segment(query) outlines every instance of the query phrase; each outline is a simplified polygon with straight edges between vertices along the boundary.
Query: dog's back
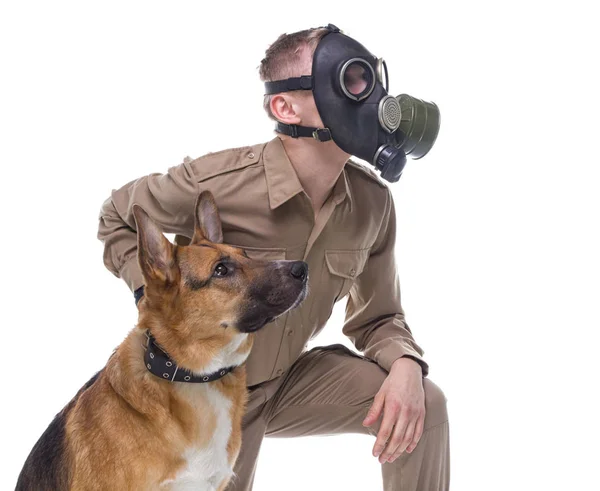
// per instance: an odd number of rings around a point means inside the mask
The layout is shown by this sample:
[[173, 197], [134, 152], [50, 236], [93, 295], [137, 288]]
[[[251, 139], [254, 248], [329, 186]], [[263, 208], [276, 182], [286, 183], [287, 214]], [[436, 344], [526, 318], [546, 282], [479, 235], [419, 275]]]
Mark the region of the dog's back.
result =
[[17, 482], [16, 491], [56, 491], [70, 488], [71, 474], [71, 460], [66, 438], [66, 427], [67, 417], [81, 394], [95, 383], [101, 372], [98, 372], [83, 386], [72, 400], [58, 413], [32, 449], [22, 469]]

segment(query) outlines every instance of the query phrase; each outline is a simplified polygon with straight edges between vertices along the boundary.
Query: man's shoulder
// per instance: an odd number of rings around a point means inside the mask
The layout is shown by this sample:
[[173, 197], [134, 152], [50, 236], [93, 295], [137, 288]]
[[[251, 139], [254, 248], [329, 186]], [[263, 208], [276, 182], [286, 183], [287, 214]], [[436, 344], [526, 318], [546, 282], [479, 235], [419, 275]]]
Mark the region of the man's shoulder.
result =
[[349, 159], [346, 164], [348, 175], [351, 180], [364, 180], [368, 183], [376, 183], [377, 185], [376, 189], [382, 188], [387, 190], [387, 185], [379, 175], [374, 169], [366, 166], [351, 159]]
[[211, 152], [194, 159], [187, 157], [184, 160], [184, 165], [188, 165], [194, 174], [200, 182], [224, 173], [240, 170], [259, 162], [265, 146], [269, 142], [264, 142], [253, 145], [226, 149], [214, 152]]

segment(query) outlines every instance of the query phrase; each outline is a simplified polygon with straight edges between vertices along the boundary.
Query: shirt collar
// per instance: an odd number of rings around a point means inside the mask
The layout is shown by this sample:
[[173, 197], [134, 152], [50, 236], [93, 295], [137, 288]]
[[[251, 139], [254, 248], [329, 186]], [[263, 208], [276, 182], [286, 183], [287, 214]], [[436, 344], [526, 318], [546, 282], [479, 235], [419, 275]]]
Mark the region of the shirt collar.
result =
[[[263, 158], [268, 190], [270, 208], [275, 209], [303, 190], [295, 170], [289, 159], [281, 141], [279, 137], [276, 137], [267, 144], [264, 151]], [[352, 210], [352, 199], [346, 167], [344, 167], [332, 190], [333, 198], [336, 205], [340, 204], [344, 199], [348, 198], [350, 207]]]

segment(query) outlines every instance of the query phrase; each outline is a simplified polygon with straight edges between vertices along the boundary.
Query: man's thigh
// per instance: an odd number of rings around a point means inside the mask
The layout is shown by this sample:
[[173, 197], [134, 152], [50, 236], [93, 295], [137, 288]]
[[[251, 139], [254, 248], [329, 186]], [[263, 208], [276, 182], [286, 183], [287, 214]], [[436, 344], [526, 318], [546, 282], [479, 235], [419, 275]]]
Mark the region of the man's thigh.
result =
[[[266, 411], [267, 424], [266, 435], [270, 437], [288, 437], [348, 433], [377, 434], [381, 419], [370, 427], [363, 427], [362, 422], [388, 373], [375, 362], [357, 354], [342, 345], [338, 344], [329, 346], [317, 347], [303, 354], [290, 368], [277, 392], [267, 404]], [[447, 420], [445, 397], [441, 390], [428, 379], [424, 379], [426, 413], [425, 430]]]

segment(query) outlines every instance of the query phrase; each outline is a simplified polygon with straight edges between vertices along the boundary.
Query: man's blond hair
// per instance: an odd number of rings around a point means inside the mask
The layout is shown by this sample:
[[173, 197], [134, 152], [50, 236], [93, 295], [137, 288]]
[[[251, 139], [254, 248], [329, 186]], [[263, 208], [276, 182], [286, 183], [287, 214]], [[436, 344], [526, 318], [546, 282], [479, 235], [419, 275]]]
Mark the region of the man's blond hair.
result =
[[[302, 56], [306, 49], [310, 53], [311, 59], [319, 42], [328, 31], [324, 28], [313, 28], [288, 34], [282, 34], [278, 38], [266, 51], [259, 68], [259, 75], [262, 82], [272, 81], [307, 75], [306, 73], [300, 73]], [[270, 103], [273, 95], [264, 95], [263, 106], [268, 115], [271, 119], [276, 120], [270, 108]]]

